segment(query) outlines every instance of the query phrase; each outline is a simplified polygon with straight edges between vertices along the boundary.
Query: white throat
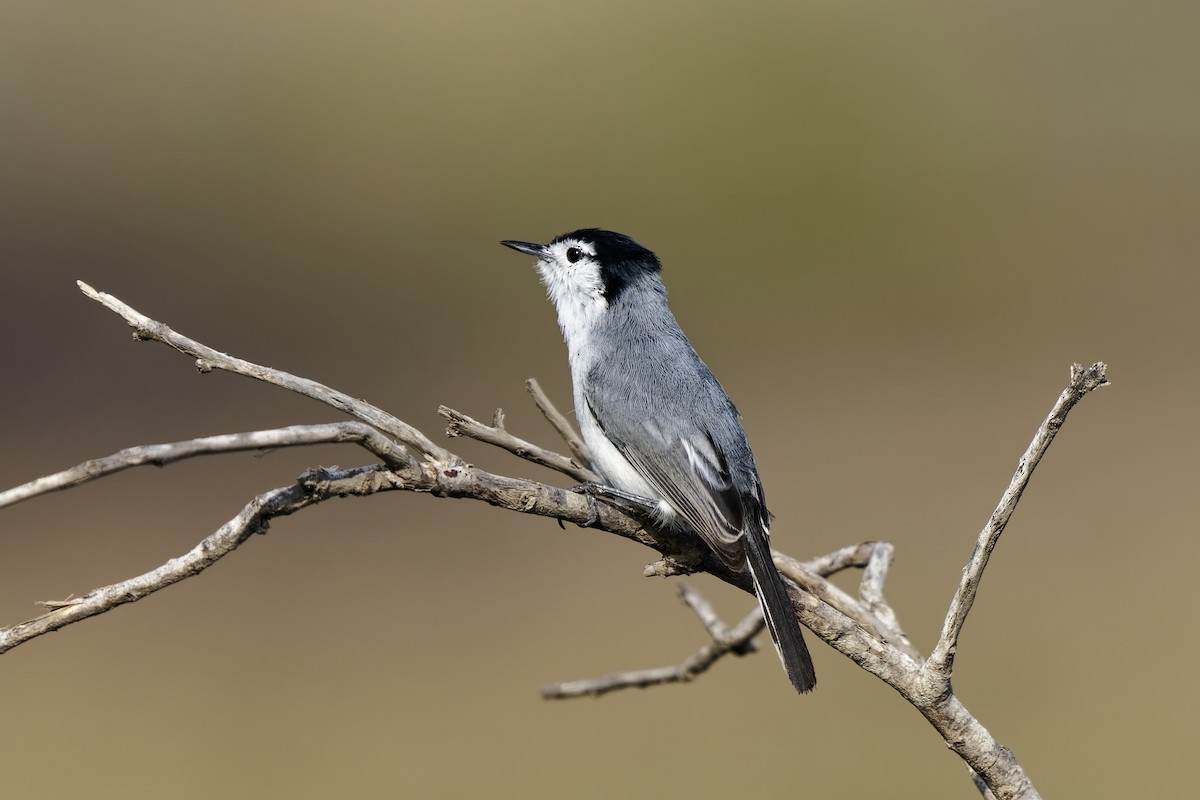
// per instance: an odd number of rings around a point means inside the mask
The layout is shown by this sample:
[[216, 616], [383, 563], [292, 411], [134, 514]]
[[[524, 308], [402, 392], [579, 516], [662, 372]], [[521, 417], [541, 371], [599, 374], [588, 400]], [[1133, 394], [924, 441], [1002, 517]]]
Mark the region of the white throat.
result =
[[592, 261], [568, 266], [543, 260], [538, 262], [537, 267], [550, 299], [556, 308], [559, 325], [568, 349], [573, 378], [579, 378], [577, 370], [585, 370], [590, 367], [592, 360], [591, 338], [595, 327], [608, 309], [608, 303], [604, 295], [604, 285], [597, 266]]

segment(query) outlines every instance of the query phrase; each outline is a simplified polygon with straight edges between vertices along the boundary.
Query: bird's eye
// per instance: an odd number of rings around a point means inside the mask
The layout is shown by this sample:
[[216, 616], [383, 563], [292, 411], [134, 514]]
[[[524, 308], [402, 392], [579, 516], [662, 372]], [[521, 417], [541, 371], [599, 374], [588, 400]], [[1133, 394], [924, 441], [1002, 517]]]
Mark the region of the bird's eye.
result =
[[571, 263], [576, 263], [583, 257], [583, 253], [581, 249], [576, 247], [569, 247], [566, 252], [566, 258]]

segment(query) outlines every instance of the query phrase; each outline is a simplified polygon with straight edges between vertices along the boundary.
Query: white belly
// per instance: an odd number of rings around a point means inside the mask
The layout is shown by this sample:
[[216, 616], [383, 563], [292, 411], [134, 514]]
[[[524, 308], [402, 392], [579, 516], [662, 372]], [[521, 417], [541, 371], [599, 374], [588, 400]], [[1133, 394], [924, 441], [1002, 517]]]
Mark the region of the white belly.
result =
[[575, 403], [576, 417], [580, 427], [582, 437], [592, 455], [594, 471], [598, 473], [605, 484], [625, 492], [658, 501], [658, 511], [666, 521], [675, 516], [674, 511], [663, 497], [642, 476], [607, 438], [594, 418], [584, 398], [576, 392]]

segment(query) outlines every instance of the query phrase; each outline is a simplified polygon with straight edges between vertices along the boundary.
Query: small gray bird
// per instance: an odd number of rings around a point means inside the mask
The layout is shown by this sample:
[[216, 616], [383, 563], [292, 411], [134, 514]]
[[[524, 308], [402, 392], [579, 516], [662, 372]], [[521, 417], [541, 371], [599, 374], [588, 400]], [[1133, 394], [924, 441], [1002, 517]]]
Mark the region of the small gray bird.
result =
[[536, 267], [555, 307], [569, 354], [576, 417], [598, 473], [606, 484], [622, 493], [652, 500], [663, 523], [685, 526], [698, 534], [729, 569], [740, 571], [748, 567], [772, 637], [788, 677], [798, 692], [809, 692], [815, 685], [815, 671], [784, 583], [773, 564], [763, 488], [737, 410], [681, 330], [668, 305], [658, 257], [626, 235], [599, 229], [582, 229], [559, 236], [546, 244], [507, 240], [501, 244], [536, 258]]

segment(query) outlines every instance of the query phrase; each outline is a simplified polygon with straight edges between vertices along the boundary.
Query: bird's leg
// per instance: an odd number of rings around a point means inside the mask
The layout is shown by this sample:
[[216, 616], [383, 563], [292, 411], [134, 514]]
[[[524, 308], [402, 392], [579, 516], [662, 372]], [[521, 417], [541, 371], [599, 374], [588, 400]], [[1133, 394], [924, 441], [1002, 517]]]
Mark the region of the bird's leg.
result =
[[635, 516], [653, 519], [658, 516], [659, 504], [656, 500], [624, 491], [619, 489], [594, 482], [588, 481], [573, 487], [572, 491], [590, 496], [603, 501], [620, 511]]

